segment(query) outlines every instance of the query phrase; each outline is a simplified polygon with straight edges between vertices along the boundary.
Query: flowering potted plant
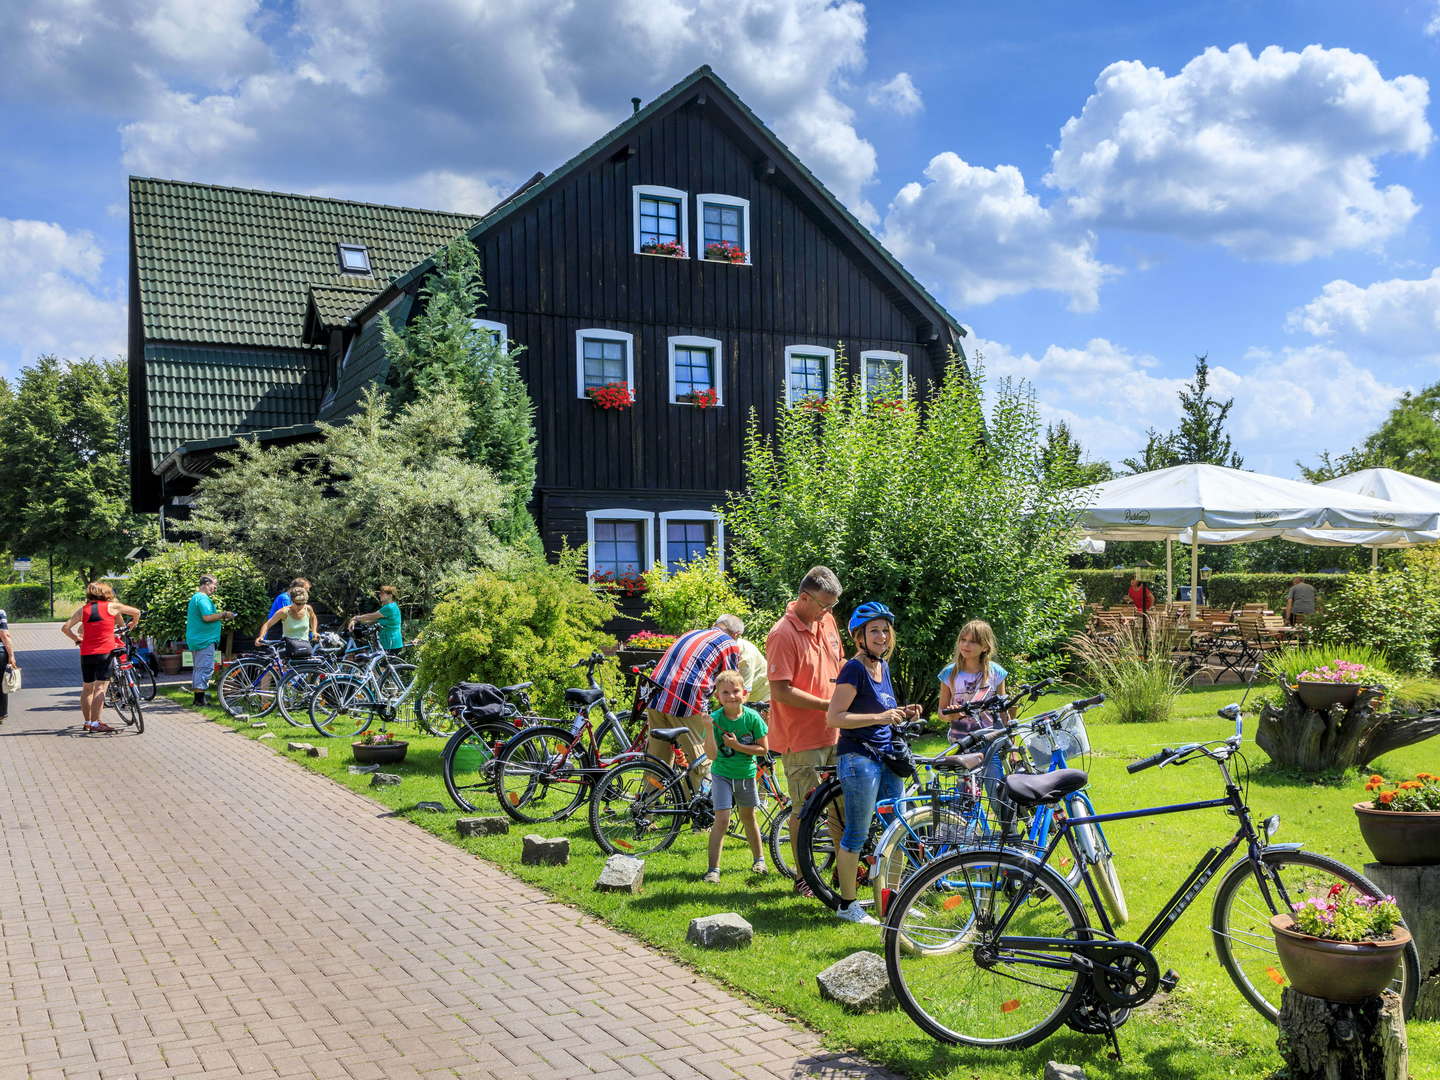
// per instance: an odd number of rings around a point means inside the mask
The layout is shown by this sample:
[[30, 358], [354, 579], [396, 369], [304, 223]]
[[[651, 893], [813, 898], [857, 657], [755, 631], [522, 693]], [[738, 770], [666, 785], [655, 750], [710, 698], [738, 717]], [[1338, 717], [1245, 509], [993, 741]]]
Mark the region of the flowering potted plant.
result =
[[719, 241], [706, 244], [704, 251], [706, 260], [713, 261], [722, 261], [734, 264], [744, 264], [748, 262], [748, 254], [736, 244], [724, 241]]
[[644, 593], [648, 587], [642, 573], [637, 570], [627, 570], [617, 574], [612, 571], [595, 571], [589, 578], [591, 583], [607, 591], [618, 592], [628, 596], [635, 596]]
[[1337, 881], [1323, 897], [1309, 897], [1293, 903], [1293, 914], [1277, 914], [1270, 920], [1280, 962], [1294, 990], [1326, 1000], [1352, 1004], [1380, 994], [1391, 982], [1411, 936], [1401, 924], [1401, 914], [1392, 897], [1377, 898], [1353, 893], [1350, 885]]
[[355, 761], [361, 764], [395, 764], [404, 760], [408, 747], [408, 741], [397, 739], [388, 729], [368, 734], [359, 741], [352, 743], [352, 750]]
[[1296, 693], [1307, 709], [1326, 710], [1338, 704], [1347, 708], [1354, 703], [1362, 686], [1374, 686], [1379, 681], [1366, 665], [1336, 658], [1329, 663], [1302, 672], [1298, 675]]
[[1428, 772], [1420, 772], [1412, 779], [1391, 782], [1377, 774], [1369, 776], [1364, 789], [1372, 794], [1372, 800], [1353, 804], [1362, 836], [1377, 862], [1388, 865], [1440, 865], [1440, 777]]
[[622, 672], [627, 673], [633, 666], [648, 667], [658, 661], [663, 652], [676, 642], [676, 636], [645, 630], [629, 635], [620, 645], [619, 658]]
[[633, 406], [635, 401], [632, 390], [625, 381], [617, 381], [590, 388], [586, 391], [595, 408], [607, 410], [624, 410]]
[[718, 405], [718, 392], [712, 388], [690, 392], [680, 396], [680, 401], [695, 404], [701, 411]]
[[685, 246], [677, 241], [651, 241], [641, 245], [641, 253], [651, 254], [683, 259], [687, 257]]

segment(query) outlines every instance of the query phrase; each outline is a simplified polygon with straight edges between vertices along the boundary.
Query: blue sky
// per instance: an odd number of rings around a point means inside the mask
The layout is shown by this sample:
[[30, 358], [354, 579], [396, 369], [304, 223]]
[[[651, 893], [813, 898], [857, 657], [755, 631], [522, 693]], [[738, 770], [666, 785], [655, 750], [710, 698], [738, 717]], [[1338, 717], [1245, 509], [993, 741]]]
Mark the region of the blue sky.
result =
[[0, 374], [42, 352], [113, 355], [123, 351], [126, 259], [125, 175], [135, 173], [479, 212], [536, 169], [551, 169], [627, 113], [630, 95], [649, 99], [703, 62], [712, 65], [972, 330], [990, 375], [1030, 378], [1046, 417], [1068, 420], [1094, 456], [1114, 460], [1138, 450], [1146, 426], [1173, 423], [1175, 390], [1207, 352], [1221, 393], [1236, 397], [1232, 433], [1249, 466], [1290, 475], [1294, 461], [1353, 444], [1380, 420], [1398, 394], [1440, 378], [1440, 260], [1434, 220], [1440, 201], [1429, 78], [1440, 60], [1440, 0], [1237, 2], [1192, 5], [776, 0], [420, 0], [403, 19], [369, 0], [209, 0], [45, 0], [0, 10], [0, 314]]

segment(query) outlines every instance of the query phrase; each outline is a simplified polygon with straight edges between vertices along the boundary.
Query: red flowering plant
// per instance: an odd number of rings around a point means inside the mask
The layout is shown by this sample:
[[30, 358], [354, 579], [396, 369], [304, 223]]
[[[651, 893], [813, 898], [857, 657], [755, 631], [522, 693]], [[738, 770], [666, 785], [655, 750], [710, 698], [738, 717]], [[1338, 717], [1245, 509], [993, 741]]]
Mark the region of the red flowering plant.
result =
[[1373, 809], [1403, 812], [1440, 812], [1440, 777], [1428, 772], [1418, 772], [1413, 779], [1398, 781], [1388, 781], [1378, 773], [1369, 776], [1365, 785], [1365, 790], [1372, 793]]
[[677, 241], [656, 241], [645, 242], [641, 246], [642, 253], [666, 256], [677, 258], [687, 258], [687, 253], [684, 245]]
[[643, 576], [638, 570], [626, 570], [618, 574], [612, 571], [596, 571], [590, 575], [590, 582], [605, 591], [617, 592], [627, 596], [635, 596], [643, 593], [649, 588]]
[[646, 630], [642, 630], [626, 638], [623, 643], [623, 647], [630, 650], [648, 650], [663, 651], [673, 645], [677, 639], [676, 635], [664, 634]]
[[723, 261], [733, 264], [745, 264], [748, 260], [748, 254], [736, 244], [724, 241], [708, 243], [705, 247], [705, 259], [713, 261]]
[[795, 403], [795, 407], [804, 411], [819, 413], [825, 413], [829, 411], [831, 405], [827, 399], [811, 394]]
[[680, 396], [680, 401], [691, 403], [703, 410], [715, 407], [718, 403], [718, 392], [712, 388], [690, 392]]
[[619, 381], [588, 388], [586, 393], [597, 409], [612, 410], [624, 410], [634, 405], [635, 400], [632, 390], [626, 382]]
[[1314, 937], [1353, 943], [1389, 939], [1401, 916], [1392, 896], [1376, 897], [1352, 894], [1349, 884], [1336, 881], [1323, 897], [1309, 897], [1292, 904], [1295, 929]]

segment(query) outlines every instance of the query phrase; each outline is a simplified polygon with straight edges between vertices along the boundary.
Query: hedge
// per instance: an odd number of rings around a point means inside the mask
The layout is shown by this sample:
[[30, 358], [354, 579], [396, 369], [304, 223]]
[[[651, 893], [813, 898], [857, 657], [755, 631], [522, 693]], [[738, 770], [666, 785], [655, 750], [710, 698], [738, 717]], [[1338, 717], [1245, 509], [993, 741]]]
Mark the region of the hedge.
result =
[[[1283, 610], [1285, 593], [1296, 575], [1292, 573], [1215, 573], [1205, 586], [1206, 605], [1217, 607], [1237, 607], [1246, 603], [1262, 603], [1276, 611]], [[1086, 603], [1113, 606], [1126, 602], [1130, 573], [1117, 577], [1112, 570], [1069, 570], [1068, 577], [1083, 589]], [[1315, 588], [1322, 601], [1327, 591], [1336, 589], [1350, 576], [1345, 574], [1300, 575]], [[1164, 584], [1164, 569], [1154, 571], [1150, 584], [1159, 600]], [[1175, 579], [1177, 587], [1188, 575], [1188, 567], [1182, 570], [1177, 561]]]
[[12, 584], [0, 586], [0, 610], [4, 610], [9, 618], [35, 618], [49, 616], [49, 592], [47, 586], [35, 584]]
[[[1067, 571], [1067, 577], [1084, 591], [1086, 604], [1099, 604], [1103, 606], [1116, 606], [1126, 601], [1130, 577], [1129, 573], [1117, 577], [1113, 570], [1103, 569], [1081, 569]], [[1152, 589], [1162, 582], [1158, 578]]]

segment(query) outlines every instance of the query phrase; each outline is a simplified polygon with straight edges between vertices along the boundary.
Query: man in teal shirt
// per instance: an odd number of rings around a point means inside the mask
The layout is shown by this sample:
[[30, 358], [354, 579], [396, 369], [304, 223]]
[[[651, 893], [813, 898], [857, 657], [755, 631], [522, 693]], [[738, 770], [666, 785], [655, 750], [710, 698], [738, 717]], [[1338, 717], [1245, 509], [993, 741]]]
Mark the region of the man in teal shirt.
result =
[[355, 623], [379, 622], [379, 645], [386, 650], [399, 650], [403, 645], [401, 610], [396, 599], [397, 592], [394, 586], [382, 585], [376, 590], [381, 606], [377, 611], [353, 617], [350, 621], [349, 628], [353, 629]]
[[191, 598], [187, 608], [186, 631], [186, 643], [193, 656], [192, 685], [195, 706], [206, 705], [206, 691], [215, 666], [215, 651], [223, 632], [223, 620], [235, 618], [235, 613], [218, 609], [213, 599], [217, 586], [217, 580], [213, 575], [201, 575], [196, 593]]

